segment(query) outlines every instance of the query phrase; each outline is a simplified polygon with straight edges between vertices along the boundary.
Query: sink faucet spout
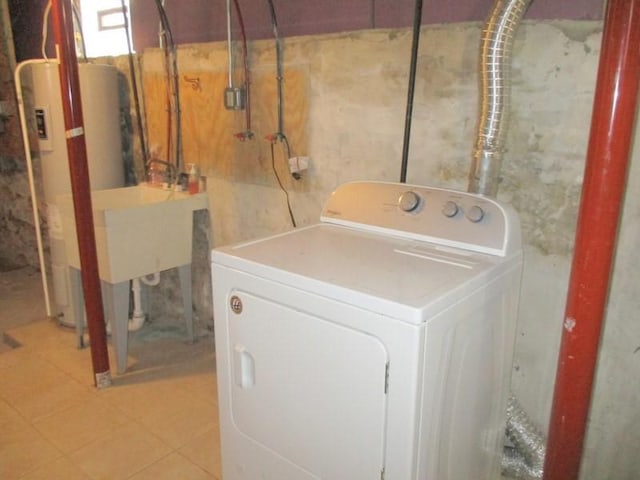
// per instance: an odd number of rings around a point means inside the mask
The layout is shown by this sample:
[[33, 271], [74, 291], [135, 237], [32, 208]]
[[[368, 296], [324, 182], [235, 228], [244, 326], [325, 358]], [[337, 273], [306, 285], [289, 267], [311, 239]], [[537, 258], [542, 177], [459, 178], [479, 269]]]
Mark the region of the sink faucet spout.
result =
[[[146, 164], [145, 168], [147, 181], [152, 184], [162, 183], [166, 183], [170, 186], [174, 184], [177, 180], [177, 170], [175, 165], [166, 161], [158, 159], [150, 159]], [[159, 169], [153, 166], [157, 164], [162, 166], [165, 168]]]

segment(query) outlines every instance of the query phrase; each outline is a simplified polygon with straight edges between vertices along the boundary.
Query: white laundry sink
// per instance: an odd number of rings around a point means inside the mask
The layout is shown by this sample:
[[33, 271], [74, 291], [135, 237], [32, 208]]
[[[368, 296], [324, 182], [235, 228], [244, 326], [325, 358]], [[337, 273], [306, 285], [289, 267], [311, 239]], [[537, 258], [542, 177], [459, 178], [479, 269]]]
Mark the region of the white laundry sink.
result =
[[[206, 193], [191, 195], [185, 192], [176, 192], [144, 185], [138, 186], [92, 191], [92, 205], [100, 279], [113, 284], [191, 263], [192, 254], [193, 211], [208, 208], [208, 198]], [[80, 264], [72, 198], [70, 194], [57, 196], [58, 206], [62, 222], [68, 262], [70, 266], [80, 269]]]

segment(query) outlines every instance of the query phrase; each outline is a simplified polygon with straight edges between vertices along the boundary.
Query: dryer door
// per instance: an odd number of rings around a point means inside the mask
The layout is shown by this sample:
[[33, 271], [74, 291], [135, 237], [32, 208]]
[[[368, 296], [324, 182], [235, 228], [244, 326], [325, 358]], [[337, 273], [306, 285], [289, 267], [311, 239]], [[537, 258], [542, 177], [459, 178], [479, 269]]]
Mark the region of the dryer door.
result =
[[[374, 336], [251, 294], [235, 290], [231, 295], [228, 314], [231, 363], [231, 413], [236, 429], [285, 460], [294, 464], [316, 477], [324, 479], [379, 479], [383, 468], [386, 403], [385, 381], [387, 353], [382, 343]], [[374, 314], [363, 311], [364, 316]]]

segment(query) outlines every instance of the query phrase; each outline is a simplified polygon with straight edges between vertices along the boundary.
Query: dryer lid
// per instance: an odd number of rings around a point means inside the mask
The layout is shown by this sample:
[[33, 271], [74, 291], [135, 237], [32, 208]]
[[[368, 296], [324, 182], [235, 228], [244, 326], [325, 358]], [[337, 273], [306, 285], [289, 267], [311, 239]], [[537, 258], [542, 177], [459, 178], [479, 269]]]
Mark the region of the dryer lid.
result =
[[409, 318], [416, 322], [423, 322], [425, 310], [439, 304], [452, 294], [461, 295], [468, 289], [475, 289], [512, 263], [515, 257], [506, 258], [455, 249], [450, 247], [377, 234], [338, 225], [319, 224], [264, 239], [214, 250], [212, 257], [214, 263], [315, 293], [377, 312], [400, 318]]

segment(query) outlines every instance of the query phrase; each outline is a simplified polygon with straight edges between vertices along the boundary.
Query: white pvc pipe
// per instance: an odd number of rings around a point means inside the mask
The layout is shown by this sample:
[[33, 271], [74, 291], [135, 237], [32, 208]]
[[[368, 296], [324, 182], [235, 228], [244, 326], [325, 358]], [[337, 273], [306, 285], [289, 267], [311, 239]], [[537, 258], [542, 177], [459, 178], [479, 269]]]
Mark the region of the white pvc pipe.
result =
[[141, 286], [139, 277], [132, 279], [133, 307], [134, 305], [132, 316], [129, 320], [128, 325], [128, 331], [136, 331], [141, 328], [145, 321], [145, 315], [141, 305]]
[[[144, 281], [144, 277], [139, 278], [135, 278], [131, 280], [131, 291], [133, 294], [133, 309], [132, 316], [128, 319], [127, 328], [129, 332], [138, 330], [145, 324], [146, 317], [142, 308], [141, 293], [141, 281]], [[109, 335], [113, 332], [109, 321], [106, 326], [106, 330]]]
[[20, 62], [15, 69], [14, 75], [22, 135], [27, 166], [31, 197], [38, 252], [47, 316], [52, 317], [52, 310], [46, 273], [47, 273], [44, 257], [42, 235], [40, 227], [40, 218], [38, 210], [38, 204], [34, 180], [32, 159], [23, 97], [22, 92], [22, 84], [20, 76], [23, 67], [27, 65], [47, 63], [58, 63], [57, 59], [36, 59]]
[[139, 280], [141, 281], [145, 284], [149, 286], [155, 286], [159, 284], [160, 278], [160, 272], [155, 272], [155, 273], [141, 277], [140, 278]]

